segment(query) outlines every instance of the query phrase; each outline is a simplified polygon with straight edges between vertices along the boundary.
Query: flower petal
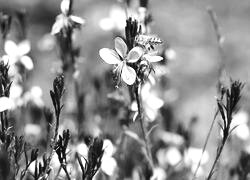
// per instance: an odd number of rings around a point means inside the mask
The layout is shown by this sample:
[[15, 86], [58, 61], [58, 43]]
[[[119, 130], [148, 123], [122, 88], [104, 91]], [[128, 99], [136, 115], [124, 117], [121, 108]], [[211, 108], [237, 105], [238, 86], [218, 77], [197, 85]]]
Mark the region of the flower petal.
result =
[[164, 105], [164, 101], [153, 94], [151, 94], [146, 100], [147, 104], [150, 108], [155, 110], [159, 109]]
[[148, 119], [147, 120], [151, 122], [152, 122], [156, 119], [158, 112], [157, 110], [151, 109], [151, 108], [146, 106], [145, 109], [145, 114], [147, 115]]
[[56, 19], [56, 21], [53, 25], [52, 27], [51, 34], [54, 35], [60, 32], [63, 27], [63, 18], [59, 15]]
[[135, 47], [128, 53], [127, 60], [128, 62], [133, 63], [137, 62], [143, 54], [143, 49], [139, 47]]
[[147, 61], [152, 62], [158, 62], [163, 60], [163, 57], [154, 55], [153, 56], [151, 55], [146, 54], [143, 56]]
[[122, 79], [126, 84], [131, 85], [135, 82], [136, 78], [136, 74], [135, 70], [131, 67], [130, 67], [125, 64], [123, 65], [125, 66], [123, 66], [121, 75]]
[[136, 101], [134, 101], [131, 103], [131, 107], [130, 107], [132, 111], [138, 111], [138, 107]]
[[24, 66], [27, 70], [31, 70], [35, 67], [34, 66], [32, 59], [28, 56], [22, 56], [20, 60], [20, 61]]
[[133, 122], [134, 122], [138, 119], [138, 115], [139, 115], [138, 111], [136, 111], [133, 117]]
[[127, 50], [127, 46], [125, 42], [124, 42], [122, 38], [118, 37], [116, 37], [115, 40], [115, 48], [119, 55], [123, 58], [126, 56]]
[[113, 176], [114, 173], [117, 166], [117, 162], [116, 161], [113, 157], [109, 156], [103, 156], [101, 166], [101, 170], [106, 174], [109, 176]]
[[69, 10], [70, 2], [70, 0], [62, 0], [61, 4], [60, 5], [61, 11], [63, 14], [67, 14]]
[[99, 50], [99, 54], [100, 56], [106, 63], [111, 64], [117, 64], [121, 62], [119, 57], [117, 53], [114, 50], [106, 48], [103, 48]]
[[4, 49], [7, 55], [14, 56], [18, 55], [17, 54], [17, 49], [18, 51], [17, 44], [16, 43], [10, 40], [7, 40], [4, 45]]
[[15, 100], [15, 99], [19, 98], [22, 94], [23, 92], [23, 88], [19, 85], [17, 83], [13, 83], [11, 86], [10, 91], [10, 95], [9, 96], [10, 98]]
[[4, 112], [3, 111], [11, 109], [13, 106], [13, 102], [10, 98], [6, 97], [0, 97], [0, 112]]
[[77, 16], [71, 15], [70, 14], [70, 19], [74, 22], [81, 25], [85, 24], [85, 20], [82, 18]]
[[18, 44], [18, 55], [21, 56], [22, 56], [30, 52], [31, 46], [29, 41], [27, 40], [25, 40], [21, 42]]

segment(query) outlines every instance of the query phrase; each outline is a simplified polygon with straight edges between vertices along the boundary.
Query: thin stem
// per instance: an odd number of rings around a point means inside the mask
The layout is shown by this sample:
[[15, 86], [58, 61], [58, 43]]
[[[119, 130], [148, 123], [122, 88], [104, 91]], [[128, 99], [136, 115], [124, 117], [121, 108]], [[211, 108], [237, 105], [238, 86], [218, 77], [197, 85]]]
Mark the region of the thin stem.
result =
[[146, 152], [147, 158], [151, 167], [153, 168], [153, 161], [151, 152], [150, 148], [150, 144], [147, 134], [146, 124], [145, 126], [144, 122], [143, 113], [143, 109], [142, 107], [140, 95], [139, 90], [140, 92], [140, 88], [141, 87], [137, 86], [135, 88], [135, 95], [136, 101], [138, 108], [138, 117], [140, 124], [140, 125], [142, 132], [143, 139], [145, 143]]
[[25, 176], [27, 172], [30, 165], [33, 161], [32, 161], [30, 162], [29, 162], [27, 166], [25, 168], [21, 173], [20, 180], [22, 180]]
[[66, 167], [66, 165], [61, 165], [62, 168], [65, 172], [68, 180], [70, 180], [71, 179]]
[[55, 180], [57, 179], [59, 175], [62, 168], [61, 164], [59, 168], [59, 169], [55, 177]]
[[221, 83], [222, 74], [225, 67], [225, 65], [223, 61], [224, 57], [223, 46], [224, 37], [222, 35], [220, 31], [220, 27], [218, 22], [216, 14], [212, 8], [210, 7], [206, 9], [208, 10], [207, 11], [212, 23], [215, 33], [217, 43], [217, 47], [219, 56], [219, 61], [218, 78], [219, 78], [218, 83], [218, 91], [220, 91]]
[[206, 179], [206, 180], [210, 180], [212, 177], [214, 173], [214, 170], [218, 162], [220, 157], [225, 144], [226, 140], [223, 140], [221, 144], [221, 145], [217, 151], [216, 157], [214, 161], [211, 169], [207, 178]]
[[192, 180], [194, 180], [196, 177], [196, 175], [201, 164], [202, 159], [206, 149], [208, 142], [209, 138], [210, 138], [213, 127], [217, 116], [219, 112], [219, 110], [217, 109], [213, 118], [213, 120], [211, 124], [207, 135], [206, 138], [202, 151], [202, 153], [197, 166], [193, 175], [193, 176]]

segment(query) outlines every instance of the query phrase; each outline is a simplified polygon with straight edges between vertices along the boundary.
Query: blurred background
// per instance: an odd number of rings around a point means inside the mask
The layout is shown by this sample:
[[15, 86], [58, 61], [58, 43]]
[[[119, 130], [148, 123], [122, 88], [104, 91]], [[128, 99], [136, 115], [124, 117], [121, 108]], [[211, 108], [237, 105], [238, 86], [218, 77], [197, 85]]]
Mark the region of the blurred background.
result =
[[[250, 45], [250, 25], [249, 21], [250, 11], [250, 1], [246, 0], [237, 1], [235, 0], [157, 0], [150, 0], [149, 7], [153, 17], [152, 32], [160, 37], [164, 43], [169, 44], [171, 48], [174, 52], [172, 61], [167, 62], [166, 66], [167, 72], [165, 76], [166, 86], [161, 89], [160, 97], [164, 100], [167, 109], [171, 109], [171, 115], [173, 120], [181, 123], [187, 128], [193, 120], [196, 122], [191, 131], [192, 137], [191, 146], [199, 148], [202, 148], [216, 109], [216, 85], [218, 81], [218, 73], [220, 58], [216, 36], [211, 19], [207, 12], [207, 7], [212, 7], [216, 13], [221, 33], [225, 39], [223, 46], [223, 55], [222, 60], [225, 65], [225, 70], [222, 77], [228, 78], [239, 79], [246, 83], [243, 96], [241, 103], [242, 111], [246, 112], [247, 116], [250, 111], [249, 100], [249, 81], [250, 53], [249, 49]], [[27, 38], [31, 43], [31, 49], [30, 53], [34, 63], [34, 68], [31, 73], [27, 82], [27, 87], [40, 86], [42, 90], [42, 98], [45, 104], [52, 107], [49, 93], [56, 70], [60, 67], [59, 51], [54, 38], [50, 33], [56, 17], [60, 12], [60, 0], [1, 0], [0, 3], [1, 10], [8, 13], [13, 13], [17, 10], [22, 10], [27, 12]], [[110, 12], [114, 6], [119, 6], [122, 8], [121, 4], [114, 0], [74, 0], [74, 14], [87, 20], [85, 26], [74, 35], [75, 43], [81, 47], [79, 62], [79, 69], [81, 73], [81, 79], [84, 91], [87, 92], [85, 104], [87, 109], [94, 109], [90, 106], [96, 105], [92, 101], [94, 96], [99, 96], [99, 92], [92, 92], [94, 79], [102, 79], [107, 70], [111, 70], [110, 66], [106, 65], [99, 56], [99, 49], [106, 47], [113, 48], [114, 31], [109, 31], [109, 27], [104, 27], [102, 19], [111, 17]], [[215, 154], [220, 132], [216, 123], [207, 149], [211, 158]], [[106, 103], [105, 99], [107, 94], [112, 91], [108, 88], [102, 88], [102, 99], [100, 103]], [[75, 105], [72, 99], [67, 102], [66, 107], [69, 109], [74, 109]], [[245, 147], [248, 147], [248, 143], [241, 140]], [[206, 165], [206, 168], [210, 168], [211, 162]], [[110, 124], [103, 127], [105, 130]], [[67, 91], [67, 93], [71, 92], [69, 87]], [[6, 39], [12, 38], [11, 35]]]

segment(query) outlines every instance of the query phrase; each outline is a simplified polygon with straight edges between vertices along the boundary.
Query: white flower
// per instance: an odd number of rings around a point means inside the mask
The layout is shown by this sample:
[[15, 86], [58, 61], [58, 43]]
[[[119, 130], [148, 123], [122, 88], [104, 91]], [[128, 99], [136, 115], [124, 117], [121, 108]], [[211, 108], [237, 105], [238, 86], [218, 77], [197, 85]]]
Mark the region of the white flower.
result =
[[[164, 105], [164, 101], [158, 97], [152, 92], [151, 88], [151, 84], [147, 82], [142, 87], [141, 93], [143, 106], [144, 108], [145, 113], [147, 116], [149, 121], [154, 121], [156, 119], [158, 112], [159, 109]], [[131, 106], [131, 108], [132, 110], [137, 112], [138, 110], [137, 103], [134, 101]]]
[[87, 157], [89, 148], [88, 147], [85, 143], [81, 142], [83, 143], [79, 143], [76, 147], [76, 149], [77, 153], [78, 153], [82, 156]]
[[202, 156], [202, 159], [200, 165], [200, 166], [197, 172], [197, 176], [201, 176], [203, 173], [203, 169], [202, 165], [206, 164], [207, 163], [209, 159], [209, 155], [207, 151], [204, 152], [203, 157], [202, 154], [202, 149], [200, 148], [189, 147], [185, 152], [184, 155], [184, 161], [186, 165], [190, 166], [193, 173], [194, 173], [200, 160], [201, 156]]
[[160, 149], [157, 153], [157, 158], [159, 162], [159, 164], [163, 167], [167, 166], [168, 164], [172, 166], [176, 166], [179, 162], [180, 163], [182, 159], [182, 154], [181, 156], [180, 150], [175, 147], [170, 147], [166, 149]]
[[51, 32], [52, 35], [58, 34], [62, 30], [65, 28], [72, 27], [78, 27], [84, 24], [85, 24], [85, 20], [80, 17], [69, 14], [69, 12], [70, 0], [62, 0], [61, 5], [61, 12], [63, 12], [56, 17], [56, 22], [53, 24]]
[[42, 89], [38, 86], [34, 86], [29, 90], [31, 91], [28, 91], [24, 94], [23, 99], [24, 103], [27, 103], [31, 101], [37, 105], [37, 106], [41, 107], [45, 104], [44, 103], [42, 99], [42, 95], [43, 95]]
[[[233, 115], [233, 118], [230, 126], [230, 130], [232, 133], [232, 135], [234, 135], [240, 139], [244, 141], [245, 141], [249, 138], [250, 134], [249, 128], [248, 125], [248, 116], [247, 112], [243, 111], [239, 111], [237, 114]], [[221, 137], [223, 137], [223, 131], [221, 128], [220, 133]]]
[[40, 136], [42, 131], [41, 127], [37, 124], [33, 124], [29, 123], [30, 124], [26, 124], [24, 128], [24, 132], [26, 136], [31, 136], [38, 137]]
[[38, 49], [42, 51], [49, 51], [53, 50], [53, 49], [56, 45], [56, 40], [54, 36], [50, 34], [46, 34], [38, 41], [37, 45]]
[[112, 176], [114, 173], [117, 166], [117, 164], [116, 160], [112, 157], [107, 156], [103, 156], [102, 160], [101, 169], [103, 172], [109, 176]]
[[143, 55], [142, 58], [145, 58], [148, 62], [152, 63], [162, 61], [163, 59], [164, 58], [155, 54], [159, 53], [156, 51], [152, 51], [154, 52], [149, 52]]
[[28, 56], [27, 55], [30, 51], [31, 47], [30, 46], [30, 42], [27, 40], [25, 40], [17, 44], [14, 42], [10, 40], [7, 40], [4, 45], [4, 49], [7, 55], [5, 55], [4, 54], [3, 59], [5, 63], [9, 63], [10, 66], [15, 65], [15, 63], [19, 62], [22, 63], [27, 70], [32, 70], [34, 66], [33, 63], [32, 59]]
[[131, 67], [126, 64], [129, 63], [134, 63], [138, 61], [141, 57], [143, 54], [143, 49], [139, 47], [135, 47], [132, 49], [127, 53], [128, 49], [126, 44], [121, 38], [117, 37], [116, 39], [115, 37], [115, 50], [110, 49], [106, 48], [102, 48], [99, 52], [100, 57], [108, 64], [117, 65], [116, 70], [118, 73], [118, 77], [120, 77], [121, 75], [122, 80], [129, 85], [130, 85], [134, 84], [137, 75], [136, 74], [135, 70]]
[[164, 53], [165, 53], [165, 55], [166, 59], [172, 61], [176, 59], [176, 55], [177, 56], [175, 51], [171, 48], [167, 48]]
[[232, 134], [243, 140], [247, 140], [248, 139], [250, 134], [248, 124], [248, 120], [249, 118], [247, 112], [243, 111], [239, 111], [238, 113], [234, 115], [232, 120], [231, 127], [232, 128], [236, 127], [232, 132]]
[[[112, 6], [109, 13], [109, 16], [104, 18], [100, 20], [99, 25], [102, 30], [107, 31], [115, 30], [118, 31], [123, 31], [126, 25], [126, 14], [124, 8], [123, 8], [119, 6], [115, 5], [116, 6]], [[128, 9], [129, 12], [128, 13], [129, 17], [132, 17], [137, 19], [137, 14], [131, 10]]]
[[115, 150], [113, 145], [111, 141], [108, 139], [104, 139], [103, 143], [104, 151], [105, 155], [110, 156], [112, 156]]
[[17, 83], [12, 83], [10, 90], [10, 93], [9, 98], [13, 100], [14, 101], [15, 101], [20, 98], [23, 92], [23, 90], [22, 86], [21, 86]]
[[153, 176], [149, 179], [152, 180], [166, 180], [167, 179], [167, 175], [164, 169], [163, 169], [159, 167], [155, 167], [153, 171]]
[[105, 139], [103, 143], [104, 153], [102, 159], [101, 170], [106, 174], [109, 176], [112, 176], [114, 173], [117, 166], [117, 162], [116, 161], [112, 156], [114, 152], [114, 147], [111, 141], [107, 139]]
[[11, 109], [14, 105], [13, 106], [13, 102], [10, 98], [3, 96], [5, 97], [0, 97], [0, 112], [1, 112]]

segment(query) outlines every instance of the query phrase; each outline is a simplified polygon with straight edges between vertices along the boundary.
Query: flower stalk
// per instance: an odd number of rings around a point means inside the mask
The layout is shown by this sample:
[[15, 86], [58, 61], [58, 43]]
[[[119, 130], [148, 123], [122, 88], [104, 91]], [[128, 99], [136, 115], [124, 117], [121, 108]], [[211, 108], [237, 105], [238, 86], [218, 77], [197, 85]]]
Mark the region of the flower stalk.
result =
[[145, 144], [147, 159], [149, 162], [150, 167], [153, 169], [153, 161], [151, 152], [150, 147], [150, 143], [149, 139], [147, 135], [147, 130], [144, 119], [143, 113], [143, 109], [141, 101], [140, 92], [140, 88], [138, 84], [135, 88], [135, 97], [138, 108], [138, 117], [142, 133], [143, 139]]

